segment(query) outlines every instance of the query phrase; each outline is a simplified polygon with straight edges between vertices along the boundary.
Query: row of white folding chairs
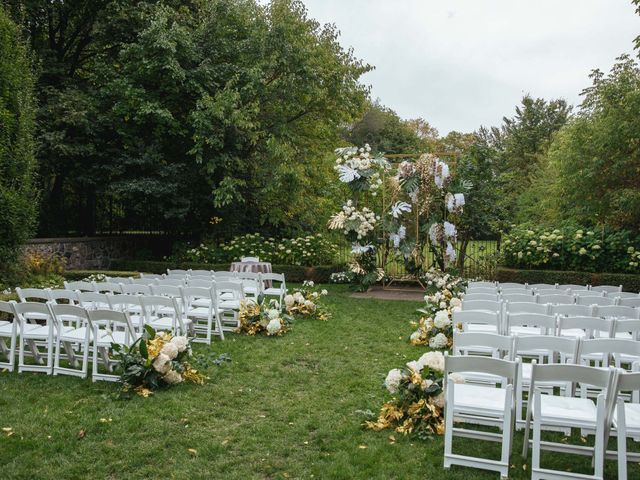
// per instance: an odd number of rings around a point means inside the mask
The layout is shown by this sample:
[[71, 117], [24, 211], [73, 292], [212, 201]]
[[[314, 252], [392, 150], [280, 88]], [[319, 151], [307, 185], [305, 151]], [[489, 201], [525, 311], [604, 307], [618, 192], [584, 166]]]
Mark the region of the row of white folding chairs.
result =
[[526, 289], [530, 290], [541, 289], [557, 289], [564, 290], [568, 289], [602, 291], [609, 293], [621, 292], [623, 289], [623, 285], [597, 285], [593, 286], [588, 284], [584, 285], [578, 284], [558, 284], [540, 283], [534, 284], [511, 282], [502, 282], [470, 281], [467, 286], [468, 289], [482, 288], [502, 290], [505, 289]]
[[210, 344], [213, 334], [224, 340], [224, 332], [236, 329], [239, 324], [238, 313], [241, 301], [245, 298], [242, 286], [235, 282], [217, 282], [211, 288], [197, 287], [181, 287], [162, 285], [139, 286], [131, 285], [123, 286], [132, 290], [123, 294], [112, 294], [66, 290], [36, 289], [17, 289], [20, 300], [24, 302], [28, 300], [63, 302], [76, 305], [80, 305], [91, 309], [101, 308], [110, 309], [115, 305], [128, 305], [129, 313], [136, 313], [141, 311], [138, 298], [148, 296], [159, 296], [175, 298], [179, 309], [178, 314], [185, 322], [190, 323], [195, 337], [194, 341]]
[[507, 299], [492, 299], [472, 297], [463, 297], [462, 302], [462, 309], [482, 309], [492, 311], [514, 308], [516, 306], [529, 309], [532, 313], [549, 311], [557, 307], [562, 307], [569, 310], [571, 306], [575, 306], [575, 311], [588, 311], [592, 309], [600, 309], [603, 311], [608, 311], [629, 312], [625, 315], [631, 315], [631, 318], [635, 318], [640, 310], [640, 305], [630, 304], [625, 304], [622, 299], [616, 304], [604, 303], [595, 303], [592, 301], [578, 303], [569, 301], [565, 302], [560, 299], [541, 298], [538, 302], [518, 297]]
[[[526, 419], [523, 455], [525, 459], [532, 447], [532, 478], [583, 478], [603, 479], [605, 454], [618, 459], [618, 479], [627, 479], [627, 465], [626, 438], [640, 436], [640, 405], [636, 403], [625, 403], [623, 393], [640, 391], [640, 374], [625, 372], [618, 369], [565, 364], [550, 364], [540, 365], [534, 360], [530, 365], [530, 378]], [[447, 381], [445, 392], [445, 431], [444, 466], [447, 470], [454, 464], [499, 472], [502, 478], [508, 477], [510, 465], [509, 458], [513, 441], [514, 426], [517, 414], [522, 367], [520, 358], [513, 360], [473, 356], [445, 356], [445, 377]], [[590, 456], [593, 460], [593, 474], [580, 474], [543, 468], [541, 464], [541, 453], [543, 449]], [[452, 453], [454, 435], [482, 440], [499, 441], [502, 445], [500, 460]], [[542, 441], [542, 429], [564, 430], [574, 428], [595, 436], [595, 447], [557, 442]], [[467, 375], [470, 373], [502, 379], [499, 384], [456, 384], [452, 374]], [[601, 392], [595, 400], [573, 395], [575, 385], [595, 387]], [[497, 426], [502, 432], [496, 433], [475, 429], [462, 428], [464, 423]], [[618, 452], [606, 452], [608, 434], [618, 435]], [[551, 385], [568, 385], [558, 396]], [[533, 439], [529, 440], [530, 430], [533, 430]]]
[[[139, 338], [140, 332], [134, 327], [131, 317], [127, 311], [110, 310], [104, 309], [92, 310], [76, 305], [30, 302], [21, 303], [0, 301], [0, 311], [5, 319], [0, 320], [0, 367], [13, 371], [16, 366], [16, 354], [18, 372], [40, 372], [53, 375], [66, 374], [86, 378], [88, 374], [89, 355], [92, 351], [92, 380], [105, 380], [114, 381], [120, 378], [112, 372], [117, 361], [112, 355], [112, 345], [129, 346]], [[25, 357], [31, 357], [34, 362], [28, 363]], [[66, 360], [67, 366], [61, 364], [61, 360]], [[98, 367], [101, 363], [104, 367], [102, 372]]]
[[468, 293], [461, 297], [465, 300], [478, 300], [501, 301], [539, 303], [564, 304], [595, 305], [619, 305], [635, 307], [640, 307], [640, 296], [633, 298], [608, 297], [567, 293], [561, 294], [552, 294], [547, 291], [533, 294], [529, 293], [500, 293], [496, 294], [482, 293]]
[[615, 286], [605, 285], [599, 286], [568, 284], [528, 284], [506, 283], [497, 285], [471, 285], [467, 287], [466, 293], [480, 294], [478, 293], [495, 294], [505, 293], [512, 294], [523, 294], [533, 295], [534, 293], [545, 294], [579, 294], [585, 296], [602, 296], [610, 298], [629, 298], [636, 299], [640, 298], [640, 293], [634, 292], [622, 292], [622, 286]]
[[640, 318], [634, 318], [610, 316], [585, 315], [566, 315], [559, 313], [544, 314], [540, 313], [519, 313], [479, 310], [465, 310], [453, 312], [453, 323], [463, 331], [523, 335], [546, 335], [565, 336], [581, 338], [622, 338], [640, 340]]

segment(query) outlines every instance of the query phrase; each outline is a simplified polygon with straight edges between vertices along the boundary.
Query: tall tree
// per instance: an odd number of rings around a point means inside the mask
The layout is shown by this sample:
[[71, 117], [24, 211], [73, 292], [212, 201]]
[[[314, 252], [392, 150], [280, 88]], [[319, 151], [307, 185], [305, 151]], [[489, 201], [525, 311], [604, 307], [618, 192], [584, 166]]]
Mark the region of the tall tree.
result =
[[36, 217], [37, 197], [34, 181], [36, 167], [33, 144], [34, 114], [33, 89], [33, 78], [26, 46], [22, 43], [18, 26], [13, 23], [1, 6], [0, 8], [0, 210], [2, 217], [0, 224], [0, 276], [4, 275], [12, 266], [23, 243], [32, 233]]

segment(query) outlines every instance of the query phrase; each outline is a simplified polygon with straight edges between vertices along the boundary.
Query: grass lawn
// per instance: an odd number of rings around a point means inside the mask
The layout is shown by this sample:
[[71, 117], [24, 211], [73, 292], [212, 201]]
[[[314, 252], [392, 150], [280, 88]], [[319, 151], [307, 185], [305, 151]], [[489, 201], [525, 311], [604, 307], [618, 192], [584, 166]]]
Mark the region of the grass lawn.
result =
[[[0, 427], [12, 427], [13, 435], [0, 431], [0, 478], [76, 478], [279, 479], [283, 478], [378, 479], [469, 479], [498, 478], [498, 474], [457, 467], [446, 473], [442, 468], [443, 438], [423, 441], [398, 434], [362, 430], [360, 410], [377, 410], [389, 396], [381, 386], [388, 370], [419, 357], [424, 350], [406, 343], [417, 303], [349, 298], [349, 292], [343, 286], [332, 286], [328, 300], [335, 316], [328, 322], [298, 321], [291, 333], [279, 338], [229, 336], [225, 342], [216, 342], [211, 348], [217, 353], [229, 353], [233, 362], [210, 370], [211, 380], [204, 386], [182, 385], [146, 399], [115, 400], [116, 385], [36, 374], [0, 373]], [[575, 471], [588, 471], [589, 460], [546, 453], [543, 462]], [[519, 456], [523, 434], [517, 433], [514, 447], [512, 479], [531, 478]], [[469, 451], [499, 454], [499, 446], [457, 439], [453, 444]], [[616, 478], [616, 463], [607, 461], [606, 478]], [[629, 464], [629, 478], [640, 478], [640, 467]]]

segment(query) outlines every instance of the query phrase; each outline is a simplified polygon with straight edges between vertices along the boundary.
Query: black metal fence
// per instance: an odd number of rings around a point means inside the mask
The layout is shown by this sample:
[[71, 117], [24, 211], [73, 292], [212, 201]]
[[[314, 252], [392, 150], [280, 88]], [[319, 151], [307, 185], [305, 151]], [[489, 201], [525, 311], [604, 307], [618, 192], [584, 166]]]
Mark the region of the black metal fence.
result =
[[[466, 245], [462, 265], [458, 265], [460, 272], [464, 277], [471, 278], [479, 278], [491, 280], [495, 279], [500, 245], [500, 240], [492, 239], [494, 240], [471, 240]], [[401, 277], [407, 274], [403, 260], [392, 255], [388, 255], [385, 263], [384, 255], [380, 251], [378, 254], [378, 266], [383, 269], [388, 276], [393, 277]], [[345, 244], [340, 246], [337, 256], [336, 261], [341, 264], [346, 264], [352, 259], [351, 247]], [[438, 265], [432, 252], [425, 250], [425, 256], [427, 264], [425, 268], [437, 267]], [[458, 243], [456, 246], [457, 253], [460, 258], [461, 254], [462, 244]]]

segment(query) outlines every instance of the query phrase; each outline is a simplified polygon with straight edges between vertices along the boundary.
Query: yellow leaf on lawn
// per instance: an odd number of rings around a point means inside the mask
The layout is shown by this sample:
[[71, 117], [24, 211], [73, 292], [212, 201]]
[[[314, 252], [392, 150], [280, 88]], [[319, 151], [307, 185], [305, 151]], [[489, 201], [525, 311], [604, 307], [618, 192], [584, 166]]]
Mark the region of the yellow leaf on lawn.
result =
[[190, 448], [189, 447], [188, 452], [191, 453], [193, 455], [197, 455], [197, 453], [198, 453], [196, 449]]
[[358, 448], [361, 449], [366, 449], [369, 448], [365, 445], [359, 445]]
[[12, 427], [3, 427], [2, 430], [4, 432], [9, 432], [13, 430]]

